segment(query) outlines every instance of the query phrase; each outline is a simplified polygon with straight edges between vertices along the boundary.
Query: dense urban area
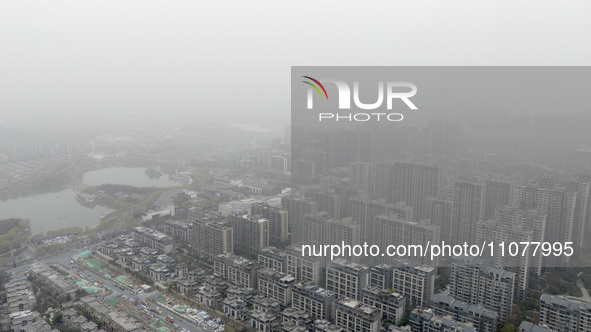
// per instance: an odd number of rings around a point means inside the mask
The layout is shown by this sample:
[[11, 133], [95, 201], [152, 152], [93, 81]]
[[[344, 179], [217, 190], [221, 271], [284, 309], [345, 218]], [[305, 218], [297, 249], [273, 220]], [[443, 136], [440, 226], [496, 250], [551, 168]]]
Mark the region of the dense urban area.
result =
[[[591, 331], [591, 256], [588, 251], [591, 226], [591, 136], [585, 126], [590, 118], [573, 116], [553, 117], [533, 116], [508, 119], [498, 132], [486, 131], [491, 122], [470, 122], [470, 127], [433, 120], [419, 126], [325, 130], [305, 128], [269, 129], [235, 126], [187, 128], [178, 123], [163, 128], [140, 121], [131, 129], [80, 132], [58, 136], [7, 130], [0, 133], [0, 211], [22, 199], [70, 191], [75, 206], [89, 213], [105, 208], [99, 217], [78, 219], [69, 211], [59, 211], [61, 220], [76, 219], [64, 228], [36, 205], [25, 208], [36, 216], [13, 215], [0, 217], [1, 331], [163, 331], [261, 331], [265, 332], [410, 331], [500, 331], [504, 332]], [[304, 254], [301, 245], [370, 244], [383, 248], [394, 245], [481, 243], [485, 241], [571, 243], [575, 255], [466, 255], [433, 259], [424, 255], [363, 257]], [[88, 182], [88, 173], [110, 169], [140, 169], [139, 177], [164, 185], [134, 185], [122, 179]]]

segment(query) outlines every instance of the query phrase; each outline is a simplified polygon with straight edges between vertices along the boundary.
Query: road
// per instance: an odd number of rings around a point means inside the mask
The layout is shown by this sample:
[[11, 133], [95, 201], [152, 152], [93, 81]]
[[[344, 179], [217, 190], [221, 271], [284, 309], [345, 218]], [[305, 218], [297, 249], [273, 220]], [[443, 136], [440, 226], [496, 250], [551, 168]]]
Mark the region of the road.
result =
[[75, 162], [71, 164], [66, 167], [54, 175], [53, 175], [54, 177], [59, 175], [68, 169], [77, 164], [77, 162]]
[[94, 145], [90, 144], [89, 145], [92, 149], [92, 150], [88, 155], [88, 157], [93, 157], [95, 152], [96, 148]]
[[185, 161], [183, 161], [180, 166], [179, 166], [175, 169], [175, 173], [180, 176], [184, 176], [188, 178], [189, 180], [188, 185], [191, 185], [193, 181], [193, 178], [191, 176], [184, 172], [180, 172], [178, 171], [180, 167], [182, 167], [185, 163]]
[[[204, 331], [213, 332], [214, 328], [206, 324], [196, 325], [190, 322], [185, 319], [179, 318], [180, 317], [173, 314], [170, 315], [174, 317], [174, 323], [180, 327], [188, 331]], [[172, 312], [167, 311], [163, 306], [157, 306], [162, 310], [163, 314], [161, 315], [155, 314], [155, 316], [164, 321], [166, 317]], [[151, 302], [151, 306], [155, 306], [157, 305]]]

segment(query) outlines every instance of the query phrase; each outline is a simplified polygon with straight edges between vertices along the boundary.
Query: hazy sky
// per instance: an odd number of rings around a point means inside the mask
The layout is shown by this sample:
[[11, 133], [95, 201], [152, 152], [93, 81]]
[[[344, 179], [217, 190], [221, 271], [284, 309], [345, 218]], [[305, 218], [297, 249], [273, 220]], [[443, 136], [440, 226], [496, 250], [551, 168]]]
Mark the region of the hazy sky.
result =
[[41, 119], [60, 119], [73, 116], [84, 121], [95, 119], [115, 119], [144, 116], [153, 118], [176, 117], [185, 122], [216, 119], [220, 121], [254, 122], [266, 117], [288, 122], [289, 118], [290, 66], [295, 65], [591, 65], [591, 51], [589, 41], [591, 2], [531, 1], [180, 1], [79, 1], [0, 1], [0, 124], [16, 121], [34, 124]]

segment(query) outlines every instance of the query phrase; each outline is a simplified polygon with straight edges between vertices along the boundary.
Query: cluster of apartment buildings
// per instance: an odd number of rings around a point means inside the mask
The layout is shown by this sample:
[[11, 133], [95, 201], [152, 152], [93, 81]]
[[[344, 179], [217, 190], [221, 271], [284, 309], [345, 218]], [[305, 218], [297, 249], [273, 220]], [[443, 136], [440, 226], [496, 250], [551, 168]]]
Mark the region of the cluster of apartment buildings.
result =
[[40, 316], [39, 312], [35, 311], [35, 306], [37, 301], [30, 282], [24, 275], [13, 275], [10, 281], [6, 282], [4, 285], [6, 296], [6, 304], [3, 304], [2, 311], [7, 313], [0, 322], [0, 329], [5, 331], [32, 332], [55, 332], [44, 319]]
[[74, 298], [77, 287], [73, 281], [66, 278], [54, 269], [47, 265], [38, 262], [33, 264], [29, 267], [28, 274], [29, 278], [33, 278], [40, 283], [41, 286], [57, 299], [61, 299]]
[[[504, 176], [482, 174], [468, 177], [456, 176], [444, 177], [444, 168], [432, 162], [406, 161], [381, 161], [376, 163], [354, 162], [349, 165], [349, 175], [345, 182], [339, 178], [306, 191], [302, 200], [315, 203], [305, 213], [326, 212], [330, 219], [339, 220], [348, 217], [352, 218], [352, 223], [360, 226], [356, 239], [378, 245], [385, 240], [393, 241], [400, 232], [394, 232], [384, 227], [397, 220], [404, 221], [404, 225], [394, 226], [399, 228], [406, 227], [406, 233], [399, 239], [403, 241], [420, 240], [439, 240], [454, 244], [473, 243], [487, 231], [479, 231], [480, 222], [493, 221], [499, 224], [511, 224], [521, 226], [513, 234], [497, 235], [516, 238], [531, 236], [533, 241], [539, 240], [553, 242], [573, 242], [575, 247], [585, 247], [584, 238], [591, 215], [590, 209], [591, 199], [590, 191], [591, 175], [586, 173], [569, 176], [538, 176], [527, 185], [517, 186], [513, 180]], [[496, 208], [513, 207], [513, 213], [533, 213], [537, 219], [533, 222], [525, 222], [518, 216], [509, 219], [500, 220], [496, 215]], [[284, 207], [292, 214], [292, 223], [302, 223], [304, 228], [306, 220], [302, 214], [294, 213], [297, 198], [286, 198], [289, 202], [282, 202]], [[558, 258], [548, 258], [548, 264], [553, 260], [569, 260], [562, 256]], [[318, 238], [309, 238], [310, 234], [303, 233], [303, 240], [314, 240]], [[416, 233], [423, 234], [424, 239], [416, 237]]]
[[203, 279], [202, 284], [194, 295], [201, 304], [213, 307], [220, 307], [225, 314], [234, 319], [245, 322], [256, 331], [380, 331], [384, 319], [396, 324], [402, 321], [406, 308], [410, 305], [428, 305], [434, 288], [435, 268], [408, 262], [397, 262], [391, 265], [382, 265], [372, 268], [342, 259], [334, 260], [324, 267], [322, 259], [302, 255], [301, 245], [290, 245], [285, 250], [269, 247], [259, 250], [257, 262], [230, 253], [220, 254], [214, 259], [214, 274]]
[[181, 280], [186, 278], [190, 275], [186, 264], [178, 262], [169, 255], [166, 255], [173, 252], [176, 245], [175, 239], [158, 231], [142, 227], [136, 227], [127, 235], [121, 235], [107, 242], [102, 243], [96, 254], [106, 260], [114, 259], [119, 263], [130, 268], [135, 271], [144, 271], [156, 282], [165, 282], [171, 280]]
[[[383, 319], [396, 323], [400, 322], [407, 308], [415, 308], [415, 330], [421, 324], [445, 326], [466, 328], [458, 331], [496, 331], [498, 325], [507, 318], [514, 302], [515, 273], [484, 265], [483, 259], [468, 257], [456, 257], [452, 266], [450, 278], [450, 294], [445, 296], [434, 295], [435, 268], [413, 262], [394, 260], [389, 264], [381, 264], [371, 267], [342, 259], [327, 262], [325, 267], [321, 258], [302, 255], [301, 245], [292, 245], [283, 250], [271, 247], [260, 250], [257, 263], [229, 253], [219, 255], [214, 262], [214, 273], [199, 291], [198, 298], [204, 305], [223, 306], [225, 313], [238, 320], [265, 319], [279, 326], [280, 315], [271, 311], [252, 316], [248, 305], [252, 300], [253, 291], [283, 308], [305, 311], [311, 317], [322, 319], [348, 331], [373, 331], [373, 326], [380, 326]], [[238, 287], [242, 292], [233, 291], [227, 294], [229, 287]], [[440, 331], [424, 329], [419, 331]]]
[[[432, 315], [424, 322], [439, 319], [477, 328], [486, 331], [493, 331], [507, 316], [514, 301], [515, 273], [485, 265], [484, 261], [463, 257], [455, 260], [450, 278], [450, 297], [433, 299], [436, 269], [432, 266], [411, 261], [394, 261], [370, 267], [343, 259], [328, 261], [320, 257], [302, 255], [302, 245], [290, 245], [284, 251], [270, 246], [266, 243], [260, 245], [256, 262], [224, 250], [213, 259], [214, 274], [208, 277], [190, 278], [178, 281], [179, 290], [184, 294], [194, 296], [204, 305], [222, 308], [223, 312], [234, 319], [246, 322], [255, 329], [266, 331], [277, 331], [288, 327], [309, 329], [315, 324], [329, 329], [337, 327], [346, 330], [373, 331], [375, 326], [379, 327], [384, 319], [394, 322], [400, 322], [406, 309], [410, 307], [423, 308], [422, 315]], [[201, 214], [198, 222], [168, 221], [164, 223], [164, 233], [177, 240], [191, 242], [192, 233], [199, 226], [227, 225], [229, 219], [236, 223], [261, 224], [259, 217], [235, 212], [223, 220], [216, 215], [206, 217]], [[303, 213], [305, 219], [331, 220], [322, 213]], [[290, 318], [285, 320], [281, 309], [290, 309]], [[254, 252], [254, 247], [245, 252]], [[307, 315], [313, 319], [303, 319]]]
[[77, 331], [86, 332], [105, 332], [105, 330], [99, 328], [97, 324], [93, 321], [89, 321], [85, 316], [81, 315], [73, 308], [69, 308], [62, 311], [62, 323], [67, 326]]
[[[103, 299], [92, 296], [87, 296], [72, 304], [77, 310], [71, 307], [62, 311], [62, 322], [66, 326], [77, 331], [88, 332], [125, 332], [158, 331], [145, 326], [134, 318], [123, 311], [104, 302]], [[35, 299], [31, 294], [30, 285], [25, 277], [6, 284], [7, 290], [10, 290], [10, 302], [15, 311], [9, 315], [12, 322], [12, 331], [19, 331], [54, 332], [44, 320], [37, 313], [30, 310], [35, 303]], [[78, 288], [75, 284], [50, 267], [40, 263], [35, 263], [29, 269], [29, 278], [40, 284], [38, 285], [58, 299], [63, 299], [70, 294], [74, 300], [74, 294]], [[100, 322], [100, 328], [96, 323]]]
[[[539, 176], [526, 185], [517, 186], [513, 179], [503, 176], [484, 174], [466, 177], [448, 172], [441, 166], [431, 162], [409, 161], [385, 161], [371, 162], [360, 161], [349, 163], [347, 178], [332, 171], [324, 175], [317, 186], [309, 186], [300, 197], [283, 197], [282, 204], [289, 211], [292, 225], [292, 238], [309, 245], [357, 245], [365, 242], [383, 249], [389, 244], [412, 245], [425, 245], [429, 243], [463, 244], [539, 242], [562, 243], [572, 242], [575, 248], [587, 247], [585, 237], [591, 231], [588, 226], [591, 221], [591, 174], [583, 173], [566, 176]], [[492, 254], [487, 246], [479, 259], [463, 263], [461, 258], [453, 263], [450, 285], [452, 299], [472, 306], [478, 305], [497, 314], [497, 321], [503, 323], [510, 313], [512, 304], [524, 300], [531, 285], [536, 283], [541, 275], [543, 267], [566, 266], [570, 258], [566, 255], [513, 255]], [[440, 261], [418, 255], [403, 258], [415, 263], [437, 267]], [[352, 256], [353, 261], [368, 264], [391, 264], [388, 257], [361, 259]], [[428, 301], [422, 301], [422, 306], [428, 305]]]
[[[254, 329], [268, 330], [285, 329], [316, 328], [371, 331], [384, 319], [399, 322], [406, 308], [413, 308], [412, 330], [436, 331], [435, 325], [457, 331], [492, 331], [509, 316], [513, 304], [525, 298], [532, 279], [540, 275], [545, 263], [565, 263], [567, 258], [548, 259], [526, 256], [510, 258], [482, 253], [485, 258], [455, 257], [451, 270], [448, 296], [433, 296], [438, 261], [419, 255], [405, 257], [403, 262], [382, 256], [366, 261], [354, 258], [330, 260], [325, 257], [304, 256], [301, 245], [289, 245], [283, 251], [272, 246], [283, 246], [290, 240], [312, 245], [346, 244], [352, 246], [367, 242], [383, 248], [390, 244], [409, 245], [446, 242], [450, 243], [546, 241], [572, 242], [584, 247], [583, 235], [589, 215], [589, 178], [581, 175], [564, 179], [540, 177], [530, 184], [520, 187], [515, 197], [515, 183], [506, 177], [457, 178], [453, 184], [453, 198], [442, 195], [443, 169], [438, 165], [427, 163], [395, 161], [351, 164], [348, 187], [337, 178], [326, 177], [320, 187], [305, 191], [303, 197], [281, 196], [280, 204], [265, 202], [251, 202], [248, 209], [231, 209], [222, 214], [190, 210], [185, 221], [168, 220], [160, 224], [160, 231], [141, 227], [132, 230], [132, 240], [103, 246], [102, 251], [137, 270], [148, 270], [151, 278], [160, 282], [175, 279], [182, 293], [195, 296], [205, 305], [223, 307], [224, 312], [235, 319], [249, 322]], [[174, 252], [177, 240], [190, 246], [195, 255], [213, 261], [214, 276], [189, 276], [188, 271], [163, 254]], [[257, 262], [244, 258], [258, 256]]]
[[77, 303], [77, 307], [85, 316], [90, 317], [93, 321], [100, 322], [104, 330], [111, 332], [125, 332], [158, 331], [156, 329], [146, 326], [138, 321], [132, 316], [106, 303], [101, 299], [91, 296], [87, 296], [80, 299]]
[[289, 223], [288, 212], [279, 206], [275, 206], [265, 203], [252, 203], [249, 210], [240, 210], [229, 213], [225, 216], [217, 213], [211, 213], [195, 210], [188, 210], [188, 220], [182, 221], [169, 220], [163, 223], [161, 228], [163, 233], [177, 240], [190, 245], [194, 254], [200, 257], [213, 261], [217, 255], [225, 253], [239, 253], [254, 256], [262, 249], [274, 245], [285, 245], [289, 240]]

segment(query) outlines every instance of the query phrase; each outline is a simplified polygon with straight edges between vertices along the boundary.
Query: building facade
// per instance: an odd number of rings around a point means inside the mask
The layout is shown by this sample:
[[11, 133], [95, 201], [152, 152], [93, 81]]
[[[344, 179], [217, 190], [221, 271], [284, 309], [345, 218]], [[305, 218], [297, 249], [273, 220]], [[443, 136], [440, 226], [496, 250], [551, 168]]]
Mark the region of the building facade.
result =
[[381, 328], [382, 313], [377, 309], [361, 302], [357, 300], [346, 297], [341, 297], [335, 301], [335, 324], [347, 331], [356, 332], [379, 332]]
[[435, 268], [410, 262], [394, 260], [393, 262], [392, 277], [392, 289], [406, 297], [408, 305], [415, 306], [421, 306], [426, 307], [430, 303], [430, 299], [434, 291], [434, 284], [436, 273]]
[[333, 311], [333, 303], [336, 299], [336, 294], [317, 285], [302, 283], [298, 283], [293, 287], [292, 294], [292, 307], [299, 310], [303, 310], [309, 313], [311, 317], [314, 317], [318, 319], [324, 319], [331, 322], [334, 318]]
[[368, 281], [368, 268], [362, 265], [350, 262], [343, 259], [337, 259], [330, 262], [326, 269], [326, 289], [334, 292], [339, 297], [346, 297], [357, 300], [361, 300], [361, 289], [366, 286]]

